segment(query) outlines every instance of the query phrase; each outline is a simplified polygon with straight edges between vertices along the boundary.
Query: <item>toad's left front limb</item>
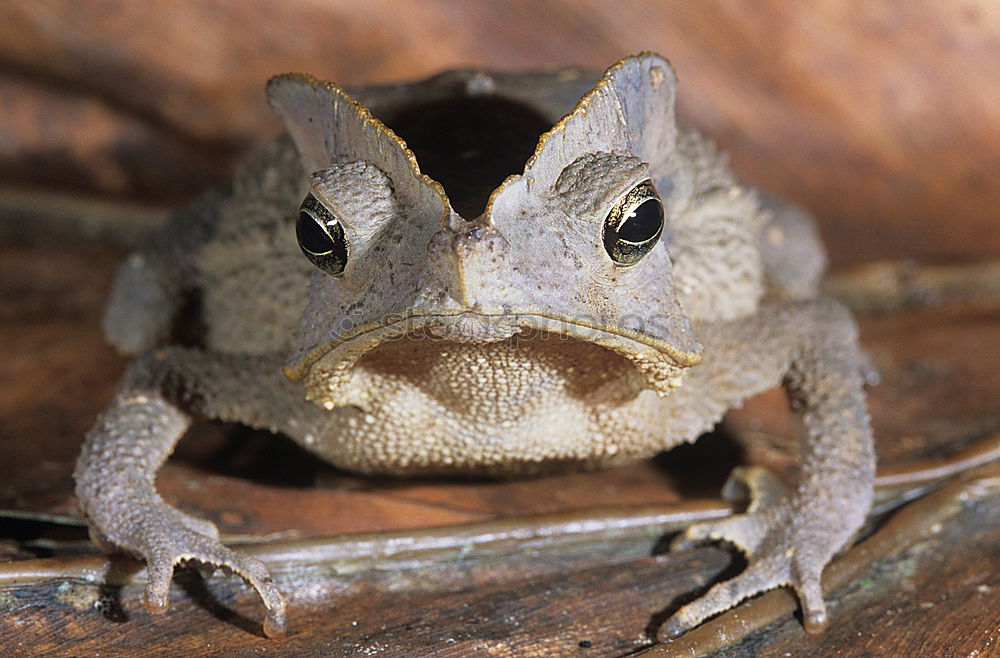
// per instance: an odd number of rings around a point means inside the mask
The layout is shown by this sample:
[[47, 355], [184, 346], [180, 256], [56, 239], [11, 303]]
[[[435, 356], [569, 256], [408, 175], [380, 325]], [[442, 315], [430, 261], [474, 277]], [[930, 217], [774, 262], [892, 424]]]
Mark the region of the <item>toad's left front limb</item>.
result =
[[673, 543], [676, 549], [704, 540], [727, 540], [748, 556], [748, 567], [735, 578], [712, 587], [705, 595], [679, 609], [658, 631], [661, 638], [674, 637], [753, 595], [782, 585], [791, 585], [798, 594], [807, 631], [820, 631], [828, 621], [821, 588], [821, 573], [836, 551], [845, 545], [862, 524], [871, 504], [875, 462], [872, 435], [863, 392], [862, 361], [854, 322], [847, 311], [834, 301], [816, 301], [765, 305], [754, 319], [712, 326], [704, 334], [706, 360], [680, 390], [675, 403], [678, 411], [688, 405], [704, 408], [739, 404], [739, 398], [782, 381], [806, 429], [802, 442], [802, 476], [794, 492], [772, 477], [753, 469], [742, 469], [753, 499], [747, 512], [723, 520], [694, 524]]
[[280, 431], [293, 436], [324, 423], [322, 411], [304, 400], [298, 387], [283, 376], [281, 355], [222, 354], [184, 347], [170, 347], [145, 354], [130, 365], [115, 399], [87, 435], [75, 472], [78, 501], [90, 524], [95, 542], [107, 551], [124, 551], [147, 561], [146, 608], [154, 613], [167, 611], [169, 588], [175, 565], [189, 560], [239, 574], [259, 593], [268, 613], [263, 627], [268, 636], [282, 633], [285, 625], [285, 601], [264, 565], [253, 557], [239, 554], [221, 544], [218, 531], [211, 522], [180, 511], [161, 498], [155, 487], [155, 475], [195, 417], [215, 418]]

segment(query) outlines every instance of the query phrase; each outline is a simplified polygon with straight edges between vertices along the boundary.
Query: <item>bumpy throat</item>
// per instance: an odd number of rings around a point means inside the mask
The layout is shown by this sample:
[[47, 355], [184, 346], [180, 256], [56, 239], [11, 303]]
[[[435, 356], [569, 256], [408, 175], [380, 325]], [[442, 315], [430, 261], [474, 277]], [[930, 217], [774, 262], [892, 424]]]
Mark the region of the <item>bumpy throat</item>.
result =
[[475, 344], [410, 336], [382, 344], [355, 362], [348, 382], [340, 388], [323, 444], [312, 448], [337, 457], [334, 461], [354, 469], [405, 472], [528, 470], [553, 462], [576, 462], [614, 457], [619, 448], [618, 417], [629, 417], [629, 409], [656, 395], [646, 390], [643, 378], [629, 360], [601, 346], [553, 334], [543, 333], [528, 337], [519, 335], [497, 342]]

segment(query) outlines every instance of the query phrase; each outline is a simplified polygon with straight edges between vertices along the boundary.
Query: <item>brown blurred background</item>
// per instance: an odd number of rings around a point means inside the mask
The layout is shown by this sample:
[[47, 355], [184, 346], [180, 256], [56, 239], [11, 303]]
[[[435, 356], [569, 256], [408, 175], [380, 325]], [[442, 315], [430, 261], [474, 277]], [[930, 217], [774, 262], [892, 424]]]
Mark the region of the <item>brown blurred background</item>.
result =
[[[863, 342], [883, 380], [868, 392], [881, 468], [954, 453], [1000, 431], [1000, 296], [1000, 3], [996, 0], [819, 0], [793, 3], [774, 0], [547, 0], [506, 2], [429, 0], [0, 0], [0, 563], [79, 549], [86, 542], [70, 479], [82, 435], [110, 399], [125, 364], [101, 338], [100, 313], [123, 249], [102, 240], [53, 239], [46, 213], [72, 228], [95, 217], [134, 223], [179, 205], [228, 173], [246, 150], [279, 130], [265, 103], [263, 83], [278, 72], [306, 71], [348, 86], [422, 77], [457, 65], [514, 69], [572, 65], [602, 69], [626, 54], [653, 49], [672, 59], [679, 76], [681, 112], [727, 148], [741, 176], [804, 204], [817, 215], [844, 288], [903, 301], [859, 316]], [[743, 451], [720, 435], [665, 458], [606, 471], [515, 482], [386, 481], [335, 472], [279, 437], [231, 432], [216, 424], [196, 426], [157, 476], [160, 493], [186, 511], [214, 521], [228, 537], [284, 538], [420, 527], [605, 506], [672, 502], [716, 495], [731, 465], [746, 462], [782, 468], [794, 463], [795, 426], [781, 391], [771, 391], [729, 416], [729, 431], [746, 439]], [[632, 562], [532, 576], [473, 583], [458, 593], [408, 591], [373, 596], [366, 588], [382, 575], [359, 576], [357, 589], [320, 608], [293, 606], [292, 637], [269, 654], [357, 655], [362, 647], [393, 647], [406, 656], [448, 646], [456, 657], [489, 648], [490, 655], [565, 655], [593, 644], [593, 655], [619, 655], [651, 645], [650, 624], [678, 594], [715, 579], [729, 553], [707, 546], [688, 556], [653, 555]], [[730, 655], [986, 655], [996, 642], [998, 502], [995, 496], [979, 504], [950, 502], [951, 522], [912, 521], [930, 528], [914, 550], [881, 560], [860, 584], [837, 593], [834, 623], [824, 636], [805, 638], [791, 616]], [[154, 618], [139, 609], [140, 587], [92, 605], [52, 582], [23, 588], [1, 602], [0, 646], [45, 655], [188, 653], [214, 646], [224, 653], [263, 651], [256, 626], [189, 589], [168, 614]], [[212, 580], [231, 584], [225, 603], [256, 620], [255, 598], [229, 581]], [[946, 263], [940, 267], [857, 268], [848, 265], [897, 258]], [[11, 225], [35, 237], [10, 236]]]
[[200, 0], [122, 3], [111, 0], [7, 0], [0, 4], [0, 184], [69, 191], [175, 206], [226, 174], [246, 148], [278, 130], [262, 96], [265, 79], [278, 72], [306, 71], [344, 85], [417, 78], [451, 67], [476, 66], [510, 69], [573, 65], [601, 69], [626, 54], [652, 49], [670, 58], [679, 74], [681, 112], [731, 151], [734, 167], [746, 178], [804, 204], [820, 218], [836, 264], [907, 255], [935, 261], [1000, 253], [1000, 4], [993, 0], [920, 1], [828, 0], [806, 4], [765, 1], [550, 0], [502, 2], [352, 0]]

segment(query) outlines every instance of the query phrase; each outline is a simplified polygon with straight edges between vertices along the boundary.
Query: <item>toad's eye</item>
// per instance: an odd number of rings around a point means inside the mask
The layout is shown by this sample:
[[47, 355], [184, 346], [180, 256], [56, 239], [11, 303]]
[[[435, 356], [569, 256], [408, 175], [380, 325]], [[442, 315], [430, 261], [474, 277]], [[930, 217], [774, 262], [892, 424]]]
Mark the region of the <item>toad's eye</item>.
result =
[[651, 181], [647, 180], [638, 184], [616, 202], [605, 220], [603, 231], [603, 240], [606, 251], [613, 261], [619, 265], [626, 266], [633, 265], [643, 258], [655, 245], [662, 234], [664, 223], [663, 205]]
[[338, 276], [343, 273], [348, 257], [348, 244], [343, 227], [334, 215], [310, 193], [300, 205], [296, 226], [296, 236], [301, 250], [311, 262], [331, 276]]

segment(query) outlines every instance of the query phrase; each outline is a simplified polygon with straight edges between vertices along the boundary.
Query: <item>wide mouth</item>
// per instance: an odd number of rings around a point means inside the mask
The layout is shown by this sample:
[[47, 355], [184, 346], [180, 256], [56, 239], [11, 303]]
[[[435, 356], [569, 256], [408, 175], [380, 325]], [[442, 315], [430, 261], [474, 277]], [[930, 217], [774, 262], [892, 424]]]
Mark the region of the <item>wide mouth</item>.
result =
[[679, 386], [685, 369], [701, 362], [701, 345], [692, 340], [693, 349], [684, 349], [636, 328], [610, 326], [596, 318], [574, 318], [556, 317], [533, 313], [512, 313], [492, 314], [467, 311], [453, 314], [391, 316], [360, 326], [342, 326], [334, 338], [298, 355], [286, 364], [285, 373], [291, 380], [303, 380], [315, 369], [322, 371], [324, 387], [331, 395], [347, 381], [355, 364], [364, 356], [387, 342], [402, 340], [440, 341], [444, 350], [448, 344], [484, 344], [502, 341], [535, 341], [540, 337], [569, 338], [599, 346], [616, 353], [631, 362], [650, 388], [662, 395]]

